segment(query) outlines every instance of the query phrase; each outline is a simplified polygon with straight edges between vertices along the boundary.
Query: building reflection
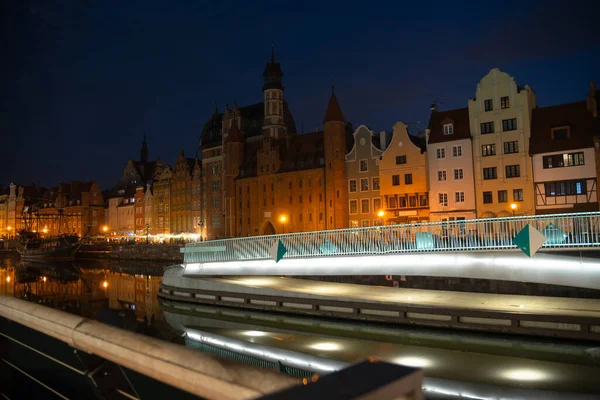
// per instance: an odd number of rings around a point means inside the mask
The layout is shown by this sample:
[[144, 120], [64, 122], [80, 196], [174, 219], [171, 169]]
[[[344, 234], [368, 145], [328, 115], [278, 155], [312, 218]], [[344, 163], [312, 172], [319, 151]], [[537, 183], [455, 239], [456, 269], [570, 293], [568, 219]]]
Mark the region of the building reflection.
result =
[[19, 261], [7, 257], [0, 266], [0, 294], [12, 296], [45, 305], [89, 318], [103, 320], [102, 313], [108, 309], [122, 319], [143, 324], [147, 326], [163, 319], [157, 296], [161, 277], [146, 273], [142, 270], [115, 271], [104, 266], [94, 267], [75, 262], [59, 263], [40, 263]]

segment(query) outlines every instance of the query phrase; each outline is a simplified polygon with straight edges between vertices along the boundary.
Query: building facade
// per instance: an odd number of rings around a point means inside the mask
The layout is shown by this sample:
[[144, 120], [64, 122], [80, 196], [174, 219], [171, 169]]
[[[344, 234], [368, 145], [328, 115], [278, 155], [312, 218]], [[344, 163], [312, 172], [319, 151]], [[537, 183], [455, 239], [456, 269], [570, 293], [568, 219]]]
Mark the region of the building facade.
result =
[[170, 199], [171, 195], [170, 190], [171, 186], [172, 172], [171, 168], [167, 165], [165, 165], [157, 179], [154, 183], [153, 202], [153, 212], [154, 230], [155, 234], [170, 234], [170, 222], [171, 218], [170, 207]]
[[432, 111], [427, 136], [428, 175], [430, 192], [430, 215], [431, 221], [450, 221], [476, 218], [476, 206], [473, 167], [473, 157], [468, 108], [438, 112], [436, 106], [432, 106]]
[[379, 164], [380, 192], [383, 200], [384, 214], [384, 224], [391, 224], [422, 222], [429, 221], [429, 191], [426, 148], [425, 140], [409, 134], [405, 123], [399, 122], [393, 126], [393, 134], [389, 145], [383, 153]]
[[134, 225], [135, 227], [134, 231], [136, 235], [142, 235], [146, 234], [145, 219], [145, 206], [144, 201], [145, 199], [144, 186], [137, 186], [134, 197]]
[[335, 95], [331, 96], [324, 120], [324, 130], [298, 136], [293, 117], [284, 98], [281, 67], [273, 53], [263, 72], [263, 102], [240, 108], [235, 102], [232, 110], [227, 106], [223, 113], [215, 112], [205, 125], [200, 142], [200, 150], [202, 154], [201, 222], [204, 238], [209, 239], [346, 227], [348, 223], [345, 168], [347, 126]]
[[573, 212], [598, 211], [597, 168], [594, 141], [594, 114], [588, 101], [579, 102], [535, 109], [533, 113], [531, 143], [530, 149], [533, 159], [533, 172], [535, 188], [535, 205], [537, 214]]
[[193, 233], [192, 218], [192, 175], [196, 159], [185, 157], [183, 150], [180, 150], [172, 175], [171, 184], [171, 234], [189, 233]]
[[361, 124], [353, 134], [353, 147], [345, 157], [347, 180], [349, 227], [383, 225], [383, 205], [380, 190], [379, 163], [383, 152], [379, 147], [379, 137], [373, 135], [373, 131]]
[[[478, 83], [475, 97], [468, 104], [474, 159], [474, 171], [476, 194], [477, 214], [479, 218], [510, 216], [513, 212], [517, 215], [532, 215], [535, 211], [533, 188], [532, 166], [529, 154], [529, 147], [531, 132], [531, 119], [532, 111], [536, 106], [536, 95], [529, 86], [518, 86], [513, 77], [497, 69], [493, 69]], [[513, 203], [517, 206], [514, 211], [511, 206]]]

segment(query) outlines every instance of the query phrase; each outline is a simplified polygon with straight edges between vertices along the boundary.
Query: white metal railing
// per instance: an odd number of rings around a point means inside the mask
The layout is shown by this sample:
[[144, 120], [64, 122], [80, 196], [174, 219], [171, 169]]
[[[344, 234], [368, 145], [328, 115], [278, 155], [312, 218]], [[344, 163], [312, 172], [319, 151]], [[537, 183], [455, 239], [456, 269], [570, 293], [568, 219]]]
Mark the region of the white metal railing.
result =
[[548, 238], [543, 248], [575, 248], [600, 247], [600, 212], [578, 213], [463, 220], [459, 221], [417, 223], [322, 231], [318, 231], [225, 239], [191, 243], [181, 250], [184, 254], [184, 262], [212, 262], [271, 259], [270, 250], [276, 240], [281, 240], [287, 251], [283, 258], [337, 256], [375, 254], [456, 251], [487, 251], [505, 249], [514, 249], [513, 238], [529, 223]]

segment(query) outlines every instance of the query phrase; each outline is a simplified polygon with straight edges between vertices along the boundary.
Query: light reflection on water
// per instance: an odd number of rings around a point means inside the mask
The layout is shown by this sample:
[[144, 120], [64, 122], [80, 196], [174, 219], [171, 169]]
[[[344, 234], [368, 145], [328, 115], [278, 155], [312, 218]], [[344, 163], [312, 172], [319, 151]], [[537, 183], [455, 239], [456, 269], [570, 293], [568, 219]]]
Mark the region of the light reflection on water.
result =
[[[592, 392], [597, 389], [597, 378], [600, 374], [600, 362], [590, 356], [585, 343], [569, 343], [544, 339], [525, 339], [520, 337], [420, 329], [396, 326], [388, 326], [319, 320], [279, 315], [274, 323], [251, 318], [255, 312], [237, 312], [236, 316], [222, 314], [223, 308], [179, 303], [159, 302], [157, 295], [162, 269], [171, 263], [116, 263], [104, 260], [82, 261], [67, 263], [20, 263], [17, 256], [0, 255], [0, 293], [26, 299], [106, 322], [105, 311], [110, 310], [121, 322], [115, 323], [125, 328], [180, 343], [182, 326], [188, 326], [227, 337], [351, 363], [369, 357], [424, 368], [426, 376], [456, 381], [468, 381], [509, 387]], [[345, 324], [345, 329], [334, 330], [336, 325]]]

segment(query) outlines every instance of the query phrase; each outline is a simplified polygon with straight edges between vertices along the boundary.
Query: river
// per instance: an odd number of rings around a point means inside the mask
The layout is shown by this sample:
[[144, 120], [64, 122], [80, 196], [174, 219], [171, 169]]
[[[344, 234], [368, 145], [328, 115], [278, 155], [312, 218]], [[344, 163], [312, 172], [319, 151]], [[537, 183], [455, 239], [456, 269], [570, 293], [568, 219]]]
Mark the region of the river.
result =
[[423, 368], [426, 376], [424, 387], [428, 398], [514, 399], [595, 398], [600, 392], [600, 344], [494, 334], [419, 328], [396, 325], [351, 322], [321, 318], [311, 318], [173, 302], [160, 300], [157, 295], [163, 269], [169, 262], [119, 263], [106, 260], [84, 260], [66, 263], [22, 263], [16, 254], [0, 254], [0, 293], [40, 303], [164, 340], [215, 353], [216, 344], [245, 351], [267, 351], [271, 354], [290, 354], [301, 362], [303, 357], [311, 363], [313, 372], [324, 373], [367, 358], [374, 358]]

